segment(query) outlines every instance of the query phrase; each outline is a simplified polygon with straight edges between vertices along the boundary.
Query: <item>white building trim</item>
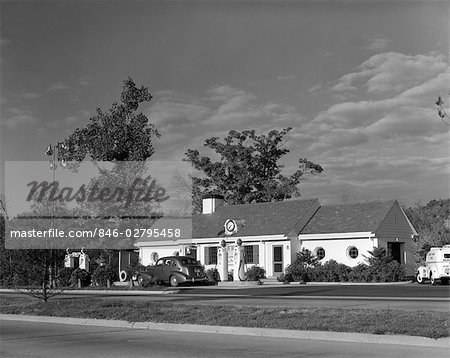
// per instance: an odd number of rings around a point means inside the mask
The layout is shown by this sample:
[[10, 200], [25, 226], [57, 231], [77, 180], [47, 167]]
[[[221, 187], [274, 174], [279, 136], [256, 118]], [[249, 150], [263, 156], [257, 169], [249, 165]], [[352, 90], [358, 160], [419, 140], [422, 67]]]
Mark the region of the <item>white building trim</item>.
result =
[[342, 233], [320, 234], [301, 234], [297, 236], [301, 240], [330, 240], [345, 239], [368, 238], [373, 238], [375, 237], [375, 233], [371, 232], [350, 232], [346, 233]]

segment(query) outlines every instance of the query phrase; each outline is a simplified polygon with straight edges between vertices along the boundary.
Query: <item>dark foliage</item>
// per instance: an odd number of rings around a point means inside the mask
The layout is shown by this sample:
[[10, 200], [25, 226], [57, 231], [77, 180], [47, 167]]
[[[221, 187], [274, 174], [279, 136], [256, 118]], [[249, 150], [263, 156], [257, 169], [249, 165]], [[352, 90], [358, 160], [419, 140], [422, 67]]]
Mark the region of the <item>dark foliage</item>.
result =
[[246, 277], [247, 281], [258, 281], [261, 279], [267, 278], [266, 277], [265, 273], [266, 274], [265, 270], [261, 267], [255, 265], [249, 268], [246, 273]]

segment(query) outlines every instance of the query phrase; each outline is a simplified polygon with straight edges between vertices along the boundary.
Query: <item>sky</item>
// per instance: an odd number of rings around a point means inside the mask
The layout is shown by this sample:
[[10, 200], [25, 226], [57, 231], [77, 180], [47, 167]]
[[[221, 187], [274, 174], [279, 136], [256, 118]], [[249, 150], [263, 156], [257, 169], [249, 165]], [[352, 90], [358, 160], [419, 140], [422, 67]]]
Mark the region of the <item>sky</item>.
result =
[[44, 161], [46, 145], [65, 139], [77, 128], [86, 125], [97, 108], [108, 109], [120, 96], [123, 80], [129, 76], [139, 85], [147, 86], [154, 99], [140, 108], [162, 135], [155, 142], [155, 160], [181, 160], [188, 148], [211, 154], [204, 146], [205, 139], [215, 136], [223, 137], [231, 130], [253, 129], [262, 134], [274, 129], [293, 127], [284, 146], [291, 151], [284, 161], [285, 174], [295, 171], [299, 158], [306, 158], [321, 165], [324, 171], [320, 176], [306, 177], [300, 185], [303, 199], [319, 198], [322, 203], [334, 203], [397, 199], [406, 206], [449, 196], [449, 127], [440, 121], [434, 103], [438, 95], [450, 103], [449, 46], [449, 1], [196, 1], [0, 1], [0, 90], [1, 110], [0, 123], [1, 191], [4, 191], [5, 161]]

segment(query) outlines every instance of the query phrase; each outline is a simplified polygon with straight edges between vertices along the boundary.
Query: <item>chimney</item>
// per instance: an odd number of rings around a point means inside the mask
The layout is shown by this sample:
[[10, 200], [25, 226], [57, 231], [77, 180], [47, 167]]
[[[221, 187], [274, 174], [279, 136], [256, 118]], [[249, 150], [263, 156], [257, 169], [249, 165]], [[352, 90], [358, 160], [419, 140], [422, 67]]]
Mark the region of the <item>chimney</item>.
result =
[[224, 205], [224, 197], [220, 195], [214, 194], [208, 194], [203, 198], [202, 207], [202, 214], [211, 214], [215, 212], [217, 208], [218, 207]]

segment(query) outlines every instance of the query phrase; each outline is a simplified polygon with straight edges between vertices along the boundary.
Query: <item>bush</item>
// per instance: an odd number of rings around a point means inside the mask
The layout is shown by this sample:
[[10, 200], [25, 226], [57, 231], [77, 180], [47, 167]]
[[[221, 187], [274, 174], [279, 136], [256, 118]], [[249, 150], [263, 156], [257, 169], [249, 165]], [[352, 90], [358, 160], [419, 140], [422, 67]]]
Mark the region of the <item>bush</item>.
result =
[[345, 282], [349, 280], [349, 275], [351, 268], [344, 264], [339, 263], [334, 260], [330, 260], [322, 265], [317, 265], [312, 271], [312, 275], [311, 279], [314, 281], [323, 282]]
[[405, 277], [405, 273], [403, 267], [396, 261], [392, 257], [385, 248], [376, 248], [372, 251], [369, 251], [370, 255], [367, 259], [369, 263], [367, 281], [372, 282], [391, 282], [403, 280]]
[[251, 267], [247, 270], [246, 277], [247, 281], [258, 281], [265, 278], [265, 271], [264, 269], [256, 265]]
[[291, 274], [287, 273], [281, 273], [277, 278], [278, 281], [280, 282], [289, 283], [294, 281], [294, 280]]
[[296, 260], [293, 264], [289, 265], [286, 269], [286, 274], [292, 281], [298, 281], [307, 282], [311, 281], [311, 277], [313, 276], [313, 268], [311, 267], [306, 267], [301, 263], [297, 262]]
[[159, 283], [155, 278], [143, 275], [141, 276], [143, 277], [140, 283], [140, 287], [144, 288], [148, 288], [156, 285]]
[[78, 268], [73, 271], [71, 275], [70, 282], [72, 285], [77, 286], [78, 284], [78, 280], [80, 280], [82, 288], [90, 285], [91, 283], [91, 276], [89, 272], [83, 269]]
[[118, 275], [117, 271], [109, 267], [104, 266], [100, 266], [93, 272], [92, 276], [92, 280], [96, 285], [103, 286], [107, 286], [107, 281], [109, 280], [111, 284], [115, 281], [118, 280]]
[[297, 259], [290, 265], [286, 268], [286, 272], [277, 279], [280, 281], [286, 282], [299, 281], [308, 282], [312, 281], [321, 282], [392, 282], [404, 280], [406, 276], [403, 267], [388, 254], [386, 248], [377, 248], [369, 252], [370, 256], [366, 258], [369, 264], [360, 264], [352, 268], [344, 264], [331, 260], [323, 264], [317, 263], [310, 251], [305, 249], [297, 254]]
[[73, 268], [69, 267], [64, 267], [58, 271], [57, 280], [58, 285], [62, 287], [66, 287], [71, 286], [71, 276], [74, 270]]
[[364, 264], [361, 263], [354, 267], [353, 267], [349, 273], [349, 281], [354, 282], [368, 282], [370, 276], [368, 271], [369, 267], [368, 265]]
[[214, 282], [218, 282], [221, 280], [219, 272], [217, 269], [218, 268], [211, 268], [207, 270], [206, 273], [207, 276], [209, 281]]

